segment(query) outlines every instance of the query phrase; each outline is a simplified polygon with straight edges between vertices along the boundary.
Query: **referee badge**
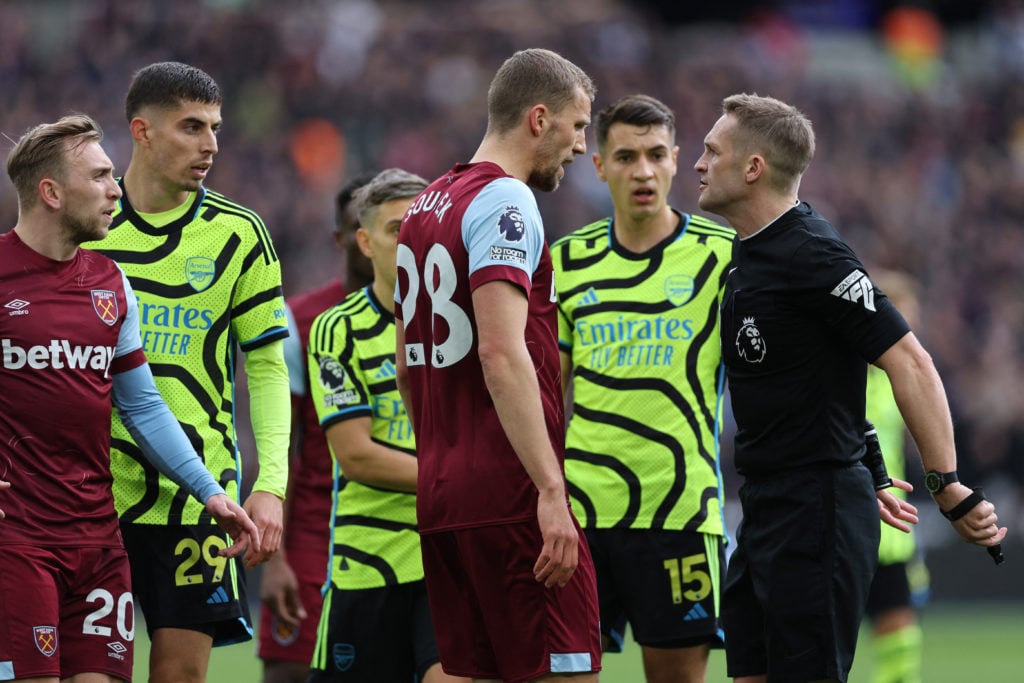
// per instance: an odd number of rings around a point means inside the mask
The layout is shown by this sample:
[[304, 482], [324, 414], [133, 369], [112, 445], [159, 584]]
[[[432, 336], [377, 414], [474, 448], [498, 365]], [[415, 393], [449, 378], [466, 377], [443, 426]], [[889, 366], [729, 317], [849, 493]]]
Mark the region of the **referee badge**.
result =
[[744, 317], [742, 325], [737, 333], [736, 344], [738, 355], [749, 363], [759, 363], [763, 361], [766, 355], [766, 343], [755, 323], [754, 317]]

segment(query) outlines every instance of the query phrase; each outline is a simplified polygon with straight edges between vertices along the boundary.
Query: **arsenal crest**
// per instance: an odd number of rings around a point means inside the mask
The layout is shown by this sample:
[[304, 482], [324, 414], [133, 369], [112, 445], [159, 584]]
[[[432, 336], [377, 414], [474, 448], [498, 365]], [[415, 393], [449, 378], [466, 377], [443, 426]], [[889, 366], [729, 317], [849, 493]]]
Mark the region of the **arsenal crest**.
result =
[[186, 258], [185, 269], [185, 276], [188, 283], [198, 292], [205, 290], [214, 280], [216, 273], [216, 264], [214, 260], [208, 257], [196, 256]]
[[33, 628], [35, 646], [42, 654], [48, 657], [53, 656], [57, 649], [57, 629], [53, 626], [37, 626]]
[[91, 293], [94, 310], [102, 322], [110, 326], [114, 325], [117, 321], [119, 312], [117, 300], [114, 292], [110, 290], [92, 290]]

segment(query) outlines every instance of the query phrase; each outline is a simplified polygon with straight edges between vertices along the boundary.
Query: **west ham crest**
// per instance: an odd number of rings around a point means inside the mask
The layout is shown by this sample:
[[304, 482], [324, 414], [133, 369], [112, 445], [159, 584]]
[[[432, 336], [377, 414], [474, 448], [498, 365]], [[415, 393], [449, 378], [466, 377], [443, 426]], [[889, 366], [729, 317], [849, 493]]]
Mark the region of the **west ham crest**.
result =
[[116, 297], [114, 292], [110, 290], [92, 290], [91, 293], [94, 310], [102, 321], [109, 326], [114, 325], [118, 318], [118, 306]]
[[33, 628], [34, 640], [37, 649], [44, 655], [48, 657], [54, 655], [57, 649], [57, 629], [53, 626], [37, 626]]

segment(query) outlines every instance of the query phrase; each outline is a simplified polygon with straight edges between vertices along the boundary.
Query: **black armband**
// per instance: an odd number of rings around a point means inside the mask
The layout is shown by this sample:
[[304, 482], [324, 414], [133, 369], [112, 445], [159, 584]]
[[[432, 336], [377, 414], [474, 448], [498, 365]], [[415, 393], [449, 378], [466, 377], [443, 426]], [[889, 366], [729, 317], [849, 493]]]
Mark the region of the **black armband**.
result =
[[876, 430], [873, 424], [865, 420], [865, 438], [866, 452], [861, 462], [868, 468], [871, 473], [874, 489], [879, 491], [893, 486], [893, 482], [887, 471]]

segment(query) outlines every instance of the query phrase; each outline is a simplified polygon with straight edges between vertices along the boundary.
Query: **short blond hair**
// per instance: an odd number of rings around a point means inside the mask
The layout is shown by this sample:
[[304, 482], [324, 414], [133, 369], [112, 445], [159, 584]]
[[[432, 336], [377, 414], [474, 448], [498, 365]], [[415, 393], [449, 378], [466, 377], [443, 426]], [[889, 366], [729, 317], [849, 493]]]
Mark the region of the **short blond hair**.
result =
[[537, 48], [517, 51], [503, 63], [494, 76], [488, 90], [488, 120], [487, 133], [502, 134], [516, 127], [525, 111], [536, 104], [544, 104], [557, 114], [574, 101], [580, 88], [593, 102], [596, 92], [593, 81], [581, 68], [553, 51]]
[[64, 116], [55, 122], [38, 124], [23, 134], [7, 157], [7, 172], [17, 192], [20, 206], [27, 208], [33, 206], [38, 199], [36, 189], [40, 181], [47, 177], [63, 182], [67, 168], [67, 159], [70, 152], [89, 142], [98, 142], [102, 140], [102, 128], [86, 114], [74, 113]]
[[810, 164], [815, 152], [815, 135], [809, 118], [793, 106], [771, 97], [743, 93], [726, 97], [722, 103], [723, 114], [733, 116], [739, 124], [738, 146], [748, 152], [761, 154], [774, 172], [771, 176], [778, 187], [788, 187], [799, 180]]

